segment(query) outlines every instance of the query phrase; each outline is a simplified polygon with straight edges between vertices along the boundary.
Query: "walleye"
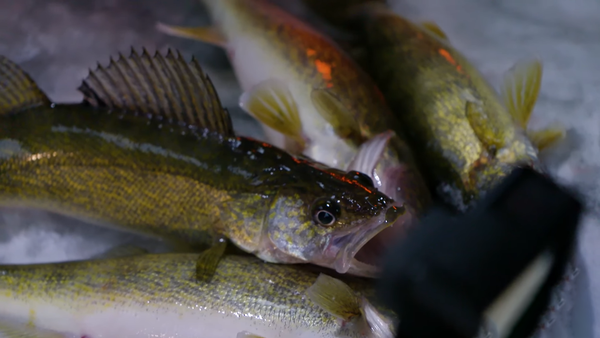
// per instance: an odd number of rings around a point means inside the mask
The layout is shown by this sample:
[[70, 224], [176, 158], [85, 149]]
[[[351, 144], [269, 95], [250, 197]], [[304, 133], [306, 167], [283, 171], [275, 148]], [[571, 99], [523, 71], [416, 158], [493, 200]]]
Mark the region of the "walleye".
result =
[[374, 297], [374, 287], [370, 280], [355, 278], [345, 278], [345, 282], [313, 271], [303, 266], [266, 264], [254, 257], [245, 255], [227, 255], [220, 257], [218, 267], [205, 282], [196, 279], [198, 261], [212, 261], [216, 258], [200, 257], [214, 255], [214, 250], [210, 249], [200, 254], [145, 254], [118, 258], [49, 264], [0, 266], [0, 319], [15, 332], [22, 330], [46, 332], [41, 338], [58, 337], [154, 337], [209, 338], [342, 337], [393, 338], [393, 323], [397, 320], [394, 314], [371, 304], [368, 300]]
[[[196, 39], [225, 48], [244, 94], [240, 97], [240, 106], [262, 123], [269, 142], [327, 165], [343, 170], [356, 170], [370, 175], [378, 188], [396, 201], [404, 202], [411, 215], [417, 214], [429, 204], [429, 192], [414, 163], [413, 156], [399, 133], [398, 122], [393, 116], [380, 92], [371, 79], [332, 41], [296, 18], [264, 0], [203, 0], [213, 19], [215, 26], [190, 28], [169, 26], [159, 22], [158, 29], [166, 34]], [[407, 216], [398, 222], [410, 222]]]
[[[414, 23], [396, 14], [379, 1], [361, 0], [364, 4], [349, 8], [333, 7], [339, 2], [305, 0], [309, 6], [318, 11], [325, 17], [355, 33], [356, 44], [363, 48], [364, 56], [360, 63], [364, 66], [382, 91], [396, 115], [402, 122], [409, 142], [423, 167], [423, 172], [432, 186], [446, 193], [455, 206], [468, 205], [494, 186], [517, 165], [529, 165], [543, 171], [538, 158], [538, 151], [545, 148], [562, 137], [564, 132], [561, 128], [538, 131], [526, 130], [541, 85], [542, 65], [537, 59], [520, 61], [506, 74], [500, 96], [469, 61], [453, 47], [442, 30], [432, 22]], [[342, 25], [340, 18], [326, 11], [346, 13], [348, 22]]]
[[141, 56], [134, 51], [129, 58], [122, 57], [92, 72], [80, 88], [85, 98], [85, 104], [69, 105], [52, 103], [26, 74], [7, 58], [0, 58], [0, 141], [3, 151], [0, 158], [0, 206], [39, 208], [105, 225], [175, 241], [193, 249], [209, 246], [225, 236], [243, 250], [272, 263], [310, 263], [358, 275], [371, 276], [377, 271], [376, 266], [354, 259], [357, 253], [367, 241], [394, 222], [404, 211], [381, 192], [356, 180], [356, 174], [326, 170], [265, 143], [234, 135], [230, 116], [221, 106], [213, 85], [194, 58], [190, 63], [170, 52], [165, 56], [158, 53], [152, 58], [145, 50]]

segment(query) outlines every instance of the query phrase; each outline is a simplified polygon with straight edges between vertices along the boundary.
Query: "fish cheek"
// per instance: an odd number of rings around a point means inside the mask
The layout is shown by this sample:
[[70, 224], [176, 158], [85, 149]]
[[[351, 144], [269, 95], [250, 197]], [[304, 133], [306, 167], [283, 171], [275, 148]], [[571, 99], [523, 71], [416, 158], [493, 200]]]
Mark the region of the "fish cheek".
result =
[[308, 209], [307, 205], [298, 194], [293, 193], [288, 195], [280, 194], [271, 208], [267, 223], [266, 234], [271, 246], [273, 247], [273, 254], [277, 256], [278, 261], [282, 263], [306, 263], [313, 262], [312, 252], [314, 252], [314, 239], [319, 237], [319, 228], [314, 223]]

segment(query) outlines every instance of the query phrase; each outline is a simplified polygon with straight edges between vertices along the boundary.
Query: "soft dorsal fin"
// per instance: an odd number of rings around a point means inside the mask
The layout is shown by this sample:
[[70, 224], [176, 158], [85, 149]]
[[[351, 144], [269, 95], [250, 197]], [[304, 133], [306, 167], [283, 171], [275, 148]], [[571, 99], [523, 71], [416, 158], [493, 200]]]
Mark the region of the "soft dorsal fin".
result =
[[0, 114], [6, 114], [34, 107], [51, 103], [47, 96], [42, 92], [28, 74], [23, 71], [18, 65], [4, 56], [0, 55]]
[[228, 136], [234, 136], [232, 121], [228, 112], [221, 106], [221, 102], [210, 78], [205, 74], [195, 58], [188, 63], [177, 50], [177, 57], [170, 49], [165, 56], [157, 51], [153, 57], [144, 49], [140, 56], [132, 47], [131, 56], [125, 57], [120, 53], [117, 61], [111, 58], [109, 66], [103, 67], [99, 63], [96, 70], [91, 70], [79, 89], [84, 95], [84, 100], [93, 106], [152, 114], [191, 125], [212, 130]]

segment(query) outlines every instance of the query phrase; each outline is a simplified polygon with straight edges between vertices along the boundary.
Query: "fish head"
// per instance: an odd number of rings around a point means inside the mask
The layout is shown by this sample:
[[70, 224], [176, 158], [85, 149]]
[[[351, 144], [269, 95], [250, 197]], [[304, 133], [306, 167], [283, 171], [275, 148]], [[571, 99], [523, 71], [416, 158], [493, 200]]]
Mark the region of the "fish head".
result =
[[334, 269], [339, 273], [347, 273], [369, 277], [378, 273], [378, 268], [370, 264], [357, 261], [354, 257], [366, 243], [383, 230], [393, 224], [404, 212], [404, 208], [374, 187], [370, 178], [366, 175], [354, 172], [345, 173], [332, 169], [327, 170], [315, 167], [313, 174], [301, 178], [297, 176], [296, 181], [282, 184], [269, 214], [266, 230], [272, 257], [277, 261], [283, 263], [309, 263]]

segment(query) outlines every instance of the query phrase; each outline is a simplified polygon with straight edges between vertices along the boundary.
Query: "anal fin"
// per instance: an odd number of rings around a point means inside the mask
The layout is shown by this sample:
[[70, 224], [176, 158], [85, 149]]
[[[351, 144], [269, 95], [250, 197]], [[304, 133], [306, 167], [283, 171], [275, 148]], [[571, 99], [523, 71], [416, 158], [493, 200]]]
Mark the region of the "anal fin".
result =
[[211, 130], [227, 136], [233, 136], [234, 132], [231, 118], [228, 112], [223, 108], [212, 82], [199, 65], [194, 57], [188, 64], [177, 50], [177, 56], [170, 49], [166, 55], [156, 52], [153, 58], [144, 48], [141, 56], [132, 49], [130, 56], [125, 58], [121, 53], [116, 61], [111, 58], [110, 64], [106, 68], [99, 65], [96, 70], [90, 72], [79, 88], [84, 95], [84, 100], [93, 106], [155, 115], [167, 121], [177, 121], [187, 125]]
[[16, 64], [4, 56], [0, 55], [0, 114], [7, 114], [34, 107], [44, 105], [48, 105], [51, 103], [47, 96], [43, 93], [29, 75]]
[[306, 141], [302, 131], [302, 123], [299, 114], [297, 105], [287, 85], [282, 81], [275, 79], [270, 79], [259, 83], [247, 91], [243, 93], [239, 100], [239, 104], [242, 109], [262, 123], [280, 133], [284, 135], [288, 140], [288, 148], [292, 148], [297, 152], [301, 153], [304, 149], [306, 145]]
[[216, 28], [211, 26], [207, 27], [191, 27], [173, 26], [158, 22], [156, 26], [157, 30], [168, 35], [197, 40], [220, 47], [225, 48], [226, 46], [226, 39], [222, 35]]

